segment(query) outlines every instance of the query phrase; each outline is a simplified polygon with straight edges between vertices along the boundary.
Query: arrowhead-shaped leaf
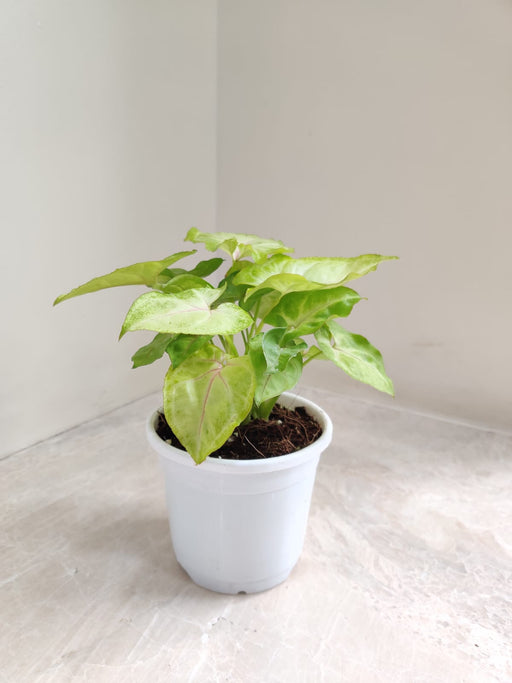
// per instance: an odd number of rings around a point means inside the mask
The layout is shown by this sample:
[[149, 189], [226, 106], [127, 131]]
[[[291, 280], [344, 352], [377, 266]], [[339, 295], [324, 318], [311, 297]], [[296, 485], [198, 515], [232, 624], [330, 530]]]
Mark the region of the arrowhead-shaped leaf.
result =
[[234, 430], [248, 415], [252, 407], [255, 384], [253, 367], [247, 356], [237, 357], [229, 357], [212, 345], [185, 360], [177, 369], [171, 368], [167, 373], [164, 386], [164, 410], [167, 421], [183, 445], [198, 464], [204, 460], [208, 455], [225, 443]]
[[[327, 285], [309, 281], [302, 275], [284, 273], [269, 277], [259, 286], [247, 289], [243, 306], [246, 311], [255, 310], [257, 303], [258, 316], [264, 318], [272, 308], [274, 308], [282, 297], [286, 294], [293, 292], [304, 291], [332, 288], [340, 285], [338, 283]], [[239, 285], [239, 287], [247, 287], [247, 285]]]
[[351, 333], [346, 330], [334, 321], [329, 321], [326, 325], [318, 330], [315, 335], [319, 347], [326, 358], [332, 361], [355, 379], [368, 384], [381, 391], [394, 395], [393, 383], [386, 373], [380, 352], [363, 336]]
[[261, 238], [253, 234], [218, 232], [212, 233], [201, 232], [196, 228], [191, 228], [187, 234], [186, 240], [196, 243], [203, 243], [208, 250], [213, 251], [220, 249], [226, 252], [235, 260], [247, 258], [252, 258], [257, 262], [264, 260], [269, 256], [275, 254], [280, 254], [293, 251], [293, 249], [286, 247], [281, 241], [277, 240]]
[[222, 289], [201, 288], [188, 290], [174, 294], [166, 294], [158, 292], [150, 292], [139, 297], [132, 305], [124, 321], [120, 337], [130, 330], [152, 330], [164, 333], [177, 333], [201, 335], [231, 335], [249, 327], [253, 321], [250, 315], [244, 311], [238, 306], [230, 303], [222, 304], [215, 308], [211, 308], [211, 304], [223, 293]]
[[150, 261], [137, 263], [129, 266], [117, 269], [110, 273], [93, 279], [63, 295], [59, 296], [54, 302], [55, 305], [67, 299], [108, 288], [129, 285], [144, 285], [152, 287], [156, 284], [160, 273], [173, 263], [185, 257], [197, 252], [193, 250], [191, 251], [185, 251], [174, 254], [160, 261]]
[[275, 327], [281, 327], [288, 328], [287, 339], [312, 333], [331, 317], [344, 317], [350, 314], [353, 307], [361, 298], [354, 290], [342, 286], [331, 289], [295, 292], [284, 295], [266, 317], [265, 322]]
[[[397, 258], [393, 256], [385, 256], [373, 254], [367, 254], [355, 257], [345, 258], [318, 257], [294, 258], [280, 254], [274, 256], [262, 263], [253, 264], [242, 270], [235, 278], [235, 284], [245, 284], [255, 287], [264, 283], [268, 278], [280, 274], [291, 274], [300, 275], [311, 282], [328, 285], [333, 284], [340, 284], [360, 277], [376, 269], [380, 262]], [[274, 282], [272, 287], [277, 288]]]

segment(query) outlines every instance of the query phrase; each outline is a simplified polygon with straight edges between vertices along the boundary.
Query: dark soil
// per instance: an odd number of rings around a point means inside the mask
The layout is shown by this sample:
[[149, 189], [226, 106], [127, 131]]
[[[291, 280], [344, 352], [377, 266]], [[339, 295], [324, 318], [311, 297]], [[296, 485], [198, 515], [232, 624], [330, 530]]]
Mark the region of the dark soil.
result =
[[[299, 407], [291, 410], [276, 404], [268, 420], [257, 419], [245, 425], [239, 426], [225, 444], [209, 456], [225, 459], [248, 460], [275, 457], [291, 453], [306, 447], [320, 437], [322, 430], [317, 421], [306, 412], [305, 408]], [[160, 412], [156, 430], [160, 438], [171, 443], [175, 447], [185, 450], [169, 426], [163, 414]]]

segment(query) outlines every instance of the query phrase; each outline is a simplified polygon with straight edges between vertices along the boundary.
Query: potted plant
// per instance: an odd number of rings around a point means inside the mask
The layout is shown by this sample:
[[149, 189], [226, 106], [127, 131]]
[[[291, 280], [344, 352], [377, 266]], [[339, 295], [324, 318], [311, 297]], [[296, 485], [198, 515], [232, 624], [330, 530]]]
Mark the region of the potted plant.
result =
[[[305, 365], [314, 360], [329, 360], [352, 377], [392, 395], [394, 386], [384, 370], [381, 354], [365, 338], [347, 331], [337, 320], [347, 316], [362, 297], [345, 284], [376, 269], [380, 262], [396, 257], [368, 254], [350, 258], [334, 257], [292, 258], [291, 251], [281, 241], [236, 233], [206, 233], [192, 227], [185, 239], [203, 245], [210, 251], [222, 250], [231, 257], [225, 272], [217, 274], [225, 259], [218, 257], [201, 260], [189, 269], [176, 266], [177, 262], [196, 253], [196, 249], [178, 252], [160, 261], [141, 262], [93, 279], [56, 299], [55, 304], [79, 295], [121, 285], [144, 285], [152, 289], [133, 301], [122, 326], [120, 338], [128, 331], [145, 330], [156, 332], [155, 338], [132, 355], [133, 368], [149, 364], [167, 355], [170, 361], [163, 385], [163, 408], [151, 415], [147, 424], [148, 440], [158, 453], [164, 470], [172, 540], [178, 561], [198, 585], [225, 593], [254, 592], [269, 588], [283, 581], [296, 563], [302, 549], [314, 479], [320, 454], [331, 441], [332, 424], [325, 412], [311, 402], [288, 393], [297, 384]], [[280, 434], [280, 450], [270, 452], [268, 435]]]

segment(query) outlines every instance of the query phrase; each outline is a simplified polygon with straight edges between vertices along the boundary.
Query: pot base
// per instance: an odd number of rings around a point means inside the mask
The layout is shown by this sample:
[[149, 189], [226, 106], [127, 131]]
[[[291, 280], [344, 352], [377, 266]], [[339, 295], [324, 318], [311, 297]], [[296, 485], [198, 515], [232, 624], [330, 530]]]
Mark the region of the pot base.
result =
[[250, 594], [262, 592], [273, 588], [286, 580], [291, 572], [291, 568], [276, 575], [253, 581], [225, 581], [217, 580], [209, 576], [187, 571], [183, 566], [182, 568], [196, 585], [211, 591], [219, 593], [232, 595], [241, 594]]

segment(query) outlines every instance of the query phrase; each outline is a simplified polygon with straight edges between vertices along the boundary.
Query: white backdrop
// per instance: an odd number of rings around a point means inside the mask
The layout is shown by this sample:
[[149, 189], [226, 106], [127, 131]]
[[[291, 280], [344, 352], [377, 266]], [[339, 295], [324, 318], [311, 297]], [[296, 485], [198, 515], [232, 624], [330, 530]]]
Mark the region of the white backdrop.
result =
[[[395, 381], [398, 405], [503, 429], [512, 429], [512, 278], [510, 260], [512, 249], [512, 4], [498, 0], [435, 0], [428, 2], [385, 0], [381, 2], [280, 0], [219, 0], [219, 123], [218, 229], [266, 232], [295, 245], [300, 255], [354, 255], [366, 252], [397, 254], [402, 260], [382, 264], [379, 271], [353, 284], [366, 297], [347, 322], [348, 329], [365, 334], [384, 354], [388, 371]], [[393, 401], [353, 381], [326, 365], [312, 363], [305, 379], [338, 391], [393, 405]]]
[[[0, 49], [2, 181], [2, 340], [0, 398], [1, 454], [9, 453], [160, 387], [163, 366], [131, 371], [129, 358], [146, 337], [138, 333], [115, 341], [132, 293], [114, 289], [51, 307], [54, 297], [91, 277], [138, 260], [159, 258], [184, 247], [182, 238], [188, 227], [256, 232], [290, 241], [300, 255], [352, 255], [371, 251], [401, 256], [354, 286], [369, 300], [360, 304], [346, 326], [367, 335], [383, 353], [398, 393], [394, 404], [507, 430], [512, 422], [511, 304], [512, 132], [512, 5], [496, 0], [436, 0], [420, 3], [392, 0], [370, 3], [324, 0], [249, 0], [61, 1], [3, 2]], [[375, 401], [390, 400], [318, 362], [307, 373], [304, 381]]]
[[0, 400], [0, 452], [6, 454], [159, 388], [163, 368], [131, 370], [130, 355], [145, 340], [144, 333], [128, 335], [118, 344], [117, 337], [130, 300], [141, 289], [105, 291], [51, 307], [55, 296], [93, 277], [136, 261], [161, 258], [183, 248], [183, 235], [193, 223], [213, 228], [215, 211], [216, 5], [208, 0], [163, 0], [144, 3], [136, 0], [27, 0], [2, 2], [0, 53], [2, 232], [2, 338]]

